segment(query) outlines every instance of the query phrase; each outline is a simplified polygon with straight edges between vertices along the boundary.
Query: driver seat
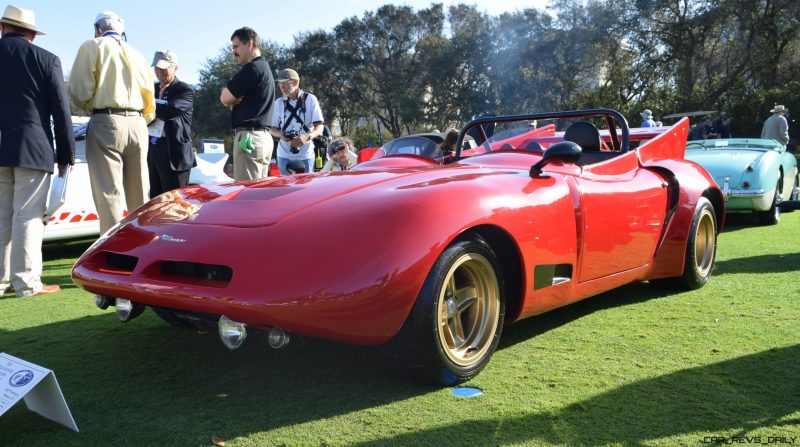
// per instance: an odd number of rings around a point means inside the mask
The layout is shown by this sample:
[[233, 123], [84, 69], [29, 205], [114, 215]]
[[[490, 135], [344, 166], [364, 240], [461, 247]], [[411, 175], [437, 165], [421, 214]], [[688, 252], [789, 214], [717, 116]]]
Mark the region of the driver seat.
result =
[[599, 132], [595, 125], [587, 121], [579, 121], [570, 125], [566, 130], [564, 134], [564, 140], [573, 142], [577, 144], [581, 147], [583, 152], [597, 152], [601, 150], [602, 145]]

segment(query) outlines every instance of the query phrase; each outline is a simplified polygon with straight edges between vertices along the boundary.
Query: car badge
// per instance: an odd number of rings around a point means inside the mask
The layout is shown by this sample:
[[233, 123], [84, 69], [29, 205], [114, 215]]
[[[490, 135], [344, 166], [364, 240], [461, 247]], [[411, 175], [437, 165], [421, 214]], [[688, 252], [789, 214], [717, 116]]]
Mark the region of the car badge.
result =
[[167, 234], [165, 234], [160, 236], [157, 238], [166, 242], [182, 243], [186, 243], [186, 239], [178, 238], [172, 236]]

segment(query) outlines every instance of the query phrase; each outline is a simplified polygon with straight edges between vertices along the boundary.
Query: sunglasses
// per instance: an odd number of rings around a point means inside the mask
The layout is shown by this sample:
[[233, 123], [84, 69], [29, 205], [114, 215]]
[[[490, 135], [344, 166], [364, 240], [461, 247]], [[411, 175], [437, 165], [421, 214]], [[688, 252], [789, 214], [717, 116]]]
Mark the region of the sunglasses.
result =
[[343, 145], [344, 146], [339, 146], [335, 148], [334, 152], [337, 152], [345, 150], [348, 147]]

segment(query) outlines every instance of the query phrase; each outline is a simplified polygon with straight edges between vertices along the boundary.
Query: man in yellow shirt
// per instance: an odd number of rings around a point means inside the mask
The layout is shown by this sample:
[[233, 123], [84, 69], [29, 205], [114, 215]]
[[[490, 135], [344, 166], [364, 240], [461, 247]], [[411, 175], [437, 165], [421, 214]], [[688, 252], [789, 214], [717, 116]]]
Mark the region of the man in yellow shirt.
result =
[[136, 50], [126, 42], [124, 22], [115, 12], [105, 11], [97, 15], [94, 25], [95, 38], [84, 42], [79, 49], [71, 73], [68, 89], [71, 100], [78, 107], [92, 115], [86, 138], [86, 156], [89, 169], [92, 194], [98, 212], [101, 234], [121, 220], [126, 209], [131, 211], [143, 204], [149, 197], [149, 182], [147, 160], [148, 138], [147, 123], [153, 120], [155, 111], [153, 74], [146, 59]]

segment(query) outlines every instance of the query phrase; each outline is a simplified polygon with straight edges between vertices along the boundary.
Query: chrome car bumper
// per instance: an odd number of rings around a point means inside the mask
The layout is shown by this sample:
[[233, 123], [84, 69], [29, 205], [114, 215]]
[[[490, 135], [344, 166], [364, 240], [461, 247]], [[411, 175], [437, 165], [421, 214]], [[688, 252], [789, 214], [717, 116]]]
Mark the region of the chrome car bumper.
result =
[[731, 189], [729, 185], [729, 179], [726, 177], [722, 186], [722, 190], [725, 200], [736, 197], [749, 198], [762, 197], [765, 193], [764, 189]]

